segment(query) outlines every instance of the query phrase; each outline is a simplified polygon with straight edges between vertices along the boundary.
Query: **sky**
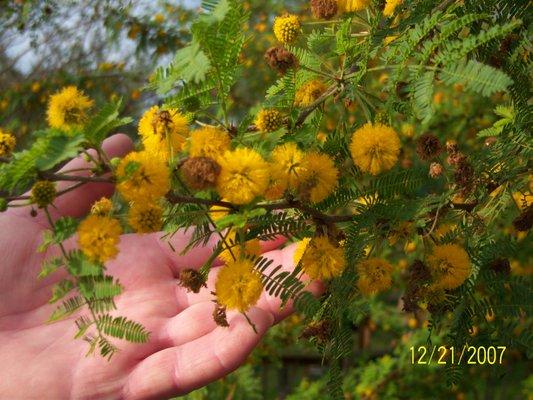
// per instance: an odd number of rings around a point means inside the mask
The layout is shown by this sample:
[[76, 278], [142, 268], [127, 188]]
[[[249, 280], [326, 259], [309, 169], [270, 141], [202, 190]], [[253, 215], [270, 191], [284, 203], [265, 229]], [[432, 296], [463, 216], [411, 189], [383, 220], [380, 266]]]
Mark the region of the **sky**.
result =
[[[20, 55], [20, 58], [15, 65], [16, 68], [23, 73], [26, 73], [31, 70], [34, 66], [38, 49], [32, 49], [30, 45], [30, 38], [26, 35], [20, 35], [7, 50], [6, 52], [8, 56], [16, 58]], [[201, 4], [201, 0], [173, 0], [172, 3], [184, 5], [191, 8], [196, 8]], [[144, 8], [154, 3], [154, 0], [136, 0], [131, 2], [140, 8]], [[73, 15], [72, 20], [74, 21], [77, 19]], [[115, 58], [111, 54], [110, 59]], [[64, 22], [68, 25], [68, 20]]]

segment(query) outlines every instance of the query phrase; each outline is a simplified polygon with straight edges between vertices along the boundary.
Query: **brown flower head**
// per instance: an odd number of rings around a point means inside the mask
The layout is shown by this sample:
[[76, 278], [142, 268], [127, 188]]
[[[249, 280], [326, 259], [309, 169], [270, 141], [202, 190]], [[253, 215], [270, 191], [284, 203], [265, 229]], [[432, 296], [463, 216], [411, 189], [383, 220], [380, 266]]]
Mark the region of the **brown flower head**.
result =
[[213, 318], [217, 325], [223, 327], [228, 327], [229, 325], [227, 318], [226, 311], [226, 307], [222, 306], [217, 303], [216, 302], [216, 306], [213, 312]]
[[442, 152], [442, 147], [439, 140], [434, 134], [426, 133], [419, 137], [417, 141], [417, 145], [416, 149], [417, 153], [422, 160], [430, 160], [438, 156]]
[[199, 271], [192, 269], [185, 269], [180, 272], [179, 277], [179, 285], [195, 293], [199, 293], [200, 289], [203, 287], [207, 287], [205, 277]]
[[472, 184], [473, 176], [474, 172], [473, 168], [465, 157], [463, 157], [458, 164], [455, 171], [454, 176], [455, 182], [461, 187], [465, 189], [471, 188]]
[[302, 332], [300, 336], [301, 339], [305, 339], [316, 338], [317, 341], [321, 343], [325, 343], [330, 335], [330, 329], [331, 329], [329, 321], [325, 320], [319, 320], [321, 321], [312, 322], [307, 326], [305, 328]]
[[530, 230], [533, 224], [533, 205], [529, 205], [513, 222], [513, 225], [517, 231], [524, 232], [526, 232]]
[[215, 185], [216, 181], [221, 169], [218, 163], [212, 159], [207, 157], [193, 157], [186, 160], [181, 167], [182, 174], [187, 185], [194, 189], [201, 190]]
[[504, 258], [499, 258], [494, 260], [489, 264], [489, 268], [493, 271], [498, 274], [509, 275], [511, 270], [510, 263], [508, 259]]
[[264, 57], [266, 61], [269, 66], [277, 71], [282, 74], [286, 73], [289, 69], [293, 68], [297, 68], [299, 64], [297, 59], [295, 55], [291, 52], [282, 47], [270, 47], [266, 52]]
[[311, 6], [311, 10], [315, 18], [323, 19], [328, 20], [335, 16], [338, 10], [338, 5], [336, 0], [311, 0], [310, 4]]

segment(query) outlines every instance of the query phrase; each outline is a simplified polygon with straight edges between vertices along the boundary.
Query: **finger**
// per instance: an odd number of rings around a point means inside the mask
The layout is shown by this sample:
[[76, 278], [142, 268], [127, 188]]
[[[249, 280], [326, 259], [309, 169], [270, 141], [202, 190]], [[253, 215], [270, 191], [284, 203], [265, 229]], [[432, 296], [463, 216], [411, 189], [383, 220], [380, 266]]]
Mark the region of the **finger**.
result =
[[164, 348], [179, 346], [196, 339], [209, 333], [217, 327], [213, 317], [213, 313], [215, 306], [214, 302], [206, 301], [195, 304], [187, 308], [174, 317], [168, 319], [161, 329], [159, 340]]
[[128, 377], [124, 389], [123, 397], [130, 399], [145, 399], [166, 398], [178, 395], [182, 395], [222, 377], [233, 371], [242, 364], [266, 331], [272, 325], [274, 318], [269, 313], [258, 308], [253, 308], [247, 313], [257, 330], [256, 334], [243, 315], [237, 314], [231, 315], [228, 319], [230, 326], [226, 328], [218, 327], [207, 334], [195, 340], [179, 346], [166, 349], [156, 353], [141, 361]]
[[[79, 217], [84, 215], [89, 211], [91, 206], [95, 201], [104, 196], [111, 196], [115, 187], [108, 183], [89, 183], [83, 185], [56, 198], [52, 207], [48, 207], [53, 220], [63, 216]], [[133, 148], [133, 144], [130, 138], [123, 134], [116, 134], [105, 140], [102, 146], [103, 150], [109, 158], [120, 157], [128, 153]], [[66, 171], [91, 168], [92, 163], [83, 159], [82, 157], [78, 157], [65, 165], [58, 173], [66, 172], [70, 175], [75, 176], [89, 176], [90, 170], [68, 172]], [[32, 206], [16, 208], [11, 210], [14, 214], [24, 216], [29, 216]], [[70, 188], [77, 183], [61, 181], [57, 183], [57, 190], [60, 191]], [[46, 217], [43, 211], [39, 210], [34, 220], [35, 222], [47, 225]], [[89, 150], [90, 154], [95, 155], [94, 150]]]

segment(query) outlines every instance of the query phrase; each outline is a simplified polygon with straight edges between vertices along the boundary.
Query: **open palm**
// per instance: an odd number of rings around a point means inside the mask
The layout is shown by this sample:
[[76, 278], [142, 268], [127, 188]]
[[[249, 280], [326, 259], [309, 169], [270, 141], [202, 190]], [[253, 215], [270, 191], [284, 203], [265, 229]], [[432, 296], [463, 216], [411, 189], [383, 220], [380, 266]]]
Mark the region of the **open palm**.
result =
[[[228, 312], [229, 328], [218, 327], [212, 317], [214, 306], [212, 293], [217, 268], [213, 268], [208, 279], [208, 286], [195, 295], [178, 285], [177, 277], [181, 269], [199, 267], [207, 260], [215, 244], [215, 237], [206, 247], [193, 249], [183, 257], [177, 254], [189, 242], [186, 232], [179, 232], [170, 240], [176, 252], [157, 234], [141, 235], [131, 234], [121, 236], [119, 257], [107, 264], [108, 273], [119, 279], [125, 290], [116, 300], [118, 314], [141, 323], [151, 332], [149, 343], [135, 344], [123, 341], [117, 343], [120, 350], [110, 361], [98, 356], [86, 357], [87, 343], [73, 338], [77, 330], [73, 318], [50, 324], [46, 322], [55, 306], [48, 303], [53, 285], [64, 277], [65, 272], [58, 272], [42, 280], [37, 278], [43, 260], [58, 249], [52, 249], [46, 254], [36, 252], [44, 230], [48, 227], [43, 214], [32, 219], [26, 207], [9, 210], [0, 216], [0, 399], [64, 399], [117, 398], [134, 399], [165, 398], [189, 392], [229, 373], [242, 363], [269, 327], [290, 313], [290, 306], [280, 310], [280, 301], [265, 294], [247, 314], [257, 327], [257, 334], [242, 315]], [[113, 188], [107, 184], [89, 184], [63, 195], [55, 201], [54, 217], [69, 215], [79, 217], [87, 213], [92, 203], [102, 196], [111, 194]], [[280, 241], [263, 243], [264, 256], [274, 260], [274, 264], [292, 268], [293, 245], [277, 251]], [[117, 135], [105, 142], [104, 149], [110, 156], [122, 156], [130, 150], [132, 144], [125, 135]], [[76, 159], [65, 168], [79, 168], [85, 161]], [[318, 284], [310, 284], [310, 290], [319, 291]], [[76, 246], [74, 240], [66, 246]]]

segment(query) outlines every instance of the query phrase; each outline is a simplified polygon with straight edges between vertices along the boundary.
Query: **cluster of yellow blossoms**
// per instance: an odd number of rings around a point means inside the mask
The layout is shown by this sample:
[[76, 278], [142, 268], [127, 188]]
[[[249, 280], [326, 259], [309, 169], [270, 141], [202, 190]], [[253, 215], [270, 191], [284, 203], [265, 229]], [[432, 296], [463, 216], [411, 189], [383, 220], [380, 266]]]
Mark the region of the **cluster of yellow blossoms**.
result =
[[88, 97], [80, 90], [74, 86], [67, 86], [50, 97], [47, 113], [48, 122], [51, 127], [67, 132], [71, 132], [82, 127], [87, 118], [87, 112], [94, 104], [93, 100]]
[[9, 156], [14, 149], [16, 144], [16, 140], [14, 136], [10, 133], [2, 130], [1, 128], [0, 131], [0, 157], [5, 157]]

